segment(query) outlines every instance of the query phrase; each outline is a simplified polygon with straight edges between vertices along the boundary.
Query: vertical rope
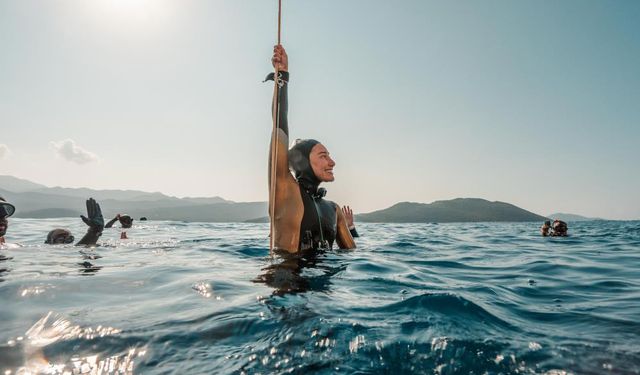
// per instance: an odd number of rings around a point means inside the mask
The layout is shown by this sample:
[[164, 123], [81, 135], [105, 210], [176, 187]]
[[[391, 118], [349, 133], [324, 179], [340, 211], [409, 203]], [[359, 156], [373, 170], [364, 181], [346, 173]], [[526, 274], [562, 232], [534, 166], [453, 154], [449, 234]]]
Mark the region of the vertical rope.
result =
[[281, 0], [278, 0], [278, 32], [277, 37], [278, 45], [280, 45], [281, 41], [281, 15], [282, 5]]
[[[279, 71], [276, 63], [274, 82], [274, 101], [272, 110], [273, 120], [273, 140], [271, 152], [271, 170], [270, 193], [270, 251], [273, 251], [275, 243], [274, 235], [276, 198], [276, 190], [277, 168], [279, 139], [278, 127], [279, 129], [279, 113], [280, 109], [279, 96], [279, 87], [278, 83], [279, 79]], [[281, 20], [282, 0], [278, 0], [278, 20], [277, 41], [277, 45], [281, 45]]]

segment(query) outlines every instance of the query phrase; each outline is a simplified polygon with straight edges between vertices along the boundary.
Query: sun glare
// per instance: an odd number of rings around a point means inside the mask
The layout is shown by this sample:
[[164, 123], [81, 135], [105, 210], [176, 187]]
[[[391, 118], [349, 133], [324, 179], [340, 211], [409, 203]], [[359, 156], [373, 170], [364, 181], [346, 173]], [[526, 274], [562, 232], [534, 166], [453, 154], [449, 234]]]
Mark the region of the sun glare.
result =
[[93, 11], [98, 13], [103, 22], [108, 22], [118, 29], [125, 28], [120, 30], [128, 32], [135, 30], [140, 31], [150, 31], [165, 24], [171, 13], [170, 6], [170, 2], [162, 0], [95, 0], [87, 3], [93, 4]]

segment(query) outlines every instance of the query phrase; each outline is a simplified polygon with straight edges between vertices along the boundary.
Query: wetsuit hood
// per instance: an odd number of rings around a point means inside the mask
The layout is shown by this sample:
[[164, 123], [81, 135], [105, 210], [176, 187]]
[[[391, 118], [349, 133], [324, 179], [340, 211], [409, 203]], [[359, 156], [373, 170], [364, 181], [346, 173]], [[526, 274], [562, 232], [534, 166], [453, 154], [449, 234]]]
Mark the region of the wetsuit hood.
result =
[[321, 182], [315, 174], [311, 166], [310, 159], [310, 154], [313, 147], [321, 142], [313, 139], [298, 139], [288, 152], [289, 162], [289, 167], [294, 173], [296, 179], [301, 186], [307, 191], [313, 194], [319, 194], [323, 195], [326, 191], [323, 189], [318, 189], [318, 187]]
[[119, 221], [122, 227], [123, 228], [127, 229], [132, 227], [133, 219], [130, 215], [124, 214], [122, 215], [120, 215]]
[[6, 202], [4, 198], [0, 196], [0, 218], [2, 218], [9, 217], [13, 215], [15, 211], [15, 206], [7, 202]]
[[57, 228], [49, 232], [45, 241], [45, 244], [68, 244], [74, 242], [74, 237], [69, 230]]

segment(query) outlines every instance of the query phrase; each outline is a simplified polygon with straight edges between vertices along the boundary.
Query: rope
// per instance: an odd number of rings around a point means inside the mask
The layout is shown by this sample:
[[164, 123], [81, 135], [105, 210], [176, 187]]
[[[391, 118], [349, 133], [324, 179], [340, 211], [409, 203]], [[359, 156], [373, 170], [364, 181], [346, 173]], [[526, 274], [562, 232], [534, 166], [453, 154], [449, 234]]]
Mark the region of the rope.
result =
[[[275, 243], [274, 235], [275, 215], [275, 211], [276, 203], [275, 199], [276, 195], [277, 161], [278, 155], [279, 135], [278, 131], [279, 125], [279, 113], [280, 109], [279, 96], [279, 84], [278, 86], [279, 73], [277, 64], [275, 68], [274, 87], [274, 97], [275, 99], [272, 110], [273, 120], [273, 133], [274, 137], [272, 145], [271, 156], [271, 170], [270, 193], [270, 251], [273, 251]], [[277, 43], [279, 46], [281, 42], [281, 20], [282, 0], [278, 0], [278, 20]]]

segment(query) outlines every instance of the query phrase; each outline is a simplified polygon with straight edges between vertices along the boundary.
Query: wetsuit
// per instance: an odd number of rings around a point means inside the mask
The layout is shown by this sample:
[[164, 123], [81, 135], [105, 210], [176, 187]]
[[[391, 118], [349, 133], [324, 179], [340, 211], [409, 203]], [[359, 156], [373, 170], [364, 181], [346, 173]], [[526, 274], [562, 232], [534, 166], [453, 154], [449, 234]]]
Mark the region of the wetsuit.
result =
[[[278, 127], [272, 135], [271, 148], [277, 148], [276, 173], [276, 194], [270, 194], [270, 215], [272, 205], [275, 205], [274, 232], [274, 248], [283, 249], [293, 253], [302, 250], [331, 248], [335, 241], [340, 248], [355, 248], [355, 243], [346, 223], [343, 213], [337, 204], [324, 198], [327, 190], [319, 187], [320, 182], [310, 166], [309, 155], [312, 148], [320, 142], [313, 140], [300, 140], [288, 151], [288, 86], [289, 76], [288, 72], [279, 72], [277, 96], [274, 96], [273, 109], [274, 118], [278, 118]], [[271, 189], [272, 167], [274, 156], [272, 151], [269, 161], [269, 180]], [[274, 73], [270, 73], [265, 80], [274, 80]], [[290, 170], [296, 174], [294, 179]]]

